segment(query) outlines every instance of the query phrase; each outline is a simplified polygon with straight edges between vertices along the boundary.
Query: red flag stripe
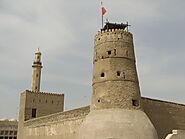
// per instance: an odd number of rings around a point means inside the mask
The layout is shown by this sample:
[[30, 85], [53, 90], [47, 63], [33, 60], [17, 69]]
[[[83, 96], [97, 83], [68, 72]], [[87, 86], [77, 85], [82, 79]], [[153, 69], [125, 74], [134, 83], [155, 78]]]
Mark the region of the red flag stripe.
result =
[[102, 14], [103, 16], [106, 12], [106, 10], [103, 6], [102, 8]]

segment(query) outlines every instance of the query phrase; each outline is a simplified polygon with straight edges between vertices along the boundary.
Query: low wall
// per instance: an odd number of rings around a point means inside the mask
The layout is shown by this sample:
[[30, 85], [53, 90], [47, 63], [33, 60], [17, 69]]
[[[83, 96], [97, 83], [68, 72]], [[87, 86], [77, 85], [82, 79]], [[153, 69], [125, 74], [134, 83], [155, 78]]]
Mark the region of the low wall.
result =
[[76, 133], [79, 128], [79, 127], [83, 121], [83, 120], [87, 114], [88, 114], [90, 109], [89, 106], [81, 108], [77, 109], [75, 109], [70, 111], [62, 112], [55, 114], [34, 119], [24, 122], [25, 129], [25, 133], [24, 138], [29, 139], [60, 139], [73, 139], [76, 137]]

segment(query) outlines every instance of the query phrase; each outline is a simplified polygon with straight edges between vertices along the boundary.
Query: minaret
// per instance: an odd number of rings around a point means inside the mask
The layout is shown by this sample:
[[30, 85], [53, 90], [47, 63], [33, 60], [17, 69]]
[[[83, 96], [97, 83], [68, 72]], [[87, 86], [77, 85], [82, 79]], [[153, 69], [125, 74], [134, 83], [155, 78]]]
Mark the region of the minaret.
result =
[[32, 74], [32, 91], [37, 92], [41, 91], [40, 90], [40, 86], [41, 72], [42, 65], [41, 58], [41, 51], [40, 53], [39, 48], [35, 53], [35, 59], [32, 66], [33, 69]]
[[155, 129], [147, 116], [143, 111], [141, 102], [141, 98], [139, 84], [136, 68], [134, 50], [133, 37], [131, 33], [124, 29], [129, 26], [126, 24], [115, 24], [107, 23], [100, 33], [95, 36], [94, 43], [93, 73], [92, 90], [92, 95], [91, 108], [90, 112], [82, 124], [78, 134], [78, 139], [158, 139]]

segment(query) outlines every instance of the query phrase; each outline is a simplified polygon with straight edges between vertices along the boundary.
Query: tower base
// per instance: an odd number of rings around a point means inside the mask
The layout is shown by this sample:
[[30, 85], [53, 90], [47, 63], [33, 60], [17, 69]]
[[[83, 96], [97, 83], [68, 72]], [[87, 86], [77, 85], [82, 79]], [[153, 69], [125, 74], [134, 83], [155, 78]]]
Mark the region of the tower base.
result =
[[87, 117], [85, 119], [82, 124], [78, 134], [77, 139], [158, 139], [158, 137], [156, 131], [154, 127], [147, 116], [143, 111], [139, 110], [132, 110], [112, 109], [105, 109], [103, 110], [97, 110], [91, 111]]

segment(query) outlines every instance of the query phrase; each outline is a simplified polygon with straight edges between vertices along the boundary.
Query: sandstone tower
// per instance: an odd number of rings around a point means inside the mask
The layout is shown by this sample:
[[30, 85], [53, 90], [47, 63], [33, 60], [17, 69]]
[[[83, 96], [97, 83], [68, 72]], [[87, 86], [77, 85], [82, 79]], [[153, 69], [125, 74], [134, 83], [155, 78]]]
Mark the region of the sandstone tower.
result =
[[100, 33], [95, 36], [94, 45], [93, 73], [92, 91], [92, 95], [91, 110], [89, 114], [84, 121], [79, 131], [78, 139], [140, 139], [157, 139], [157, 134], [151, 122], [142, 109], [141, 98], [138, 79], [135, 62], [135, 58], [133, 41], [133, 37], [131, 33], [124, 30], [127, 26], [126, 24], [115, 24], [107, 23]]
[[37, 92], [41, 91], [40, 90], [40, 86], [41, 72], [42, 67], [41, 56], [41, 51], [40, 53], [39, 48], [35, 53], [35, 59], [32, 66], [33, 70], [32, 77], [32, 91]]

